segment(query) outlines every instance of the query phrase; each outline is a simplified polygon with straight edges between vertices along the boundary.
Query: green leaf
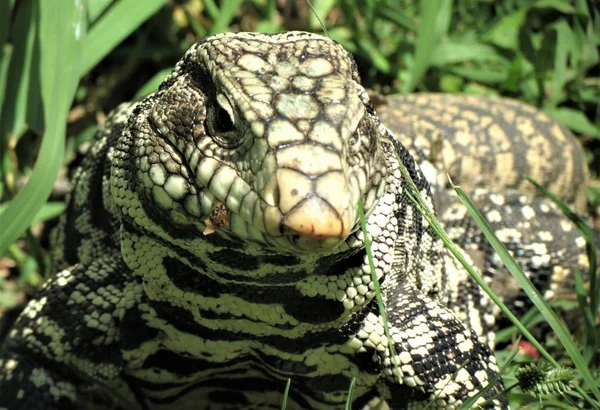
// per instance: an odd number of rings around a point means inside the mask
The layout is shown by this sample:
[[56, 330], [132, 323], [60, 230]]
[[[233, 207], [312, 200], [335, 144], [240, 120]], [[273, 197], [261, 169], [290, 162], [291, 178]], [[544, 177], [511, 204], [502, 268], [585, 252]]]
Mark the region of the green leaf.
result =
[[287, 401], [291, 384], [291, 378], [288, 378], [286, 384], [286, 385], [283, 396], [281, 409], [284, 410], [286, 409]]
[[565, 14], [576, 14], [577, 10], [567, 1], [561, 0], [540, 0], [535, 2], [532, 7], [538, 9], [553, 9]]
[[554, 71], [552, 76], [550, 100], [552, 105], [556, 106], [563, 92], [563, 88], [567, 81], [567, 69], [569, 50], [576, 47], [571, 29], [565, 19], [560, 19], [560, 21], [553, 25], [553, 29], [556, 30], [556, 46], [554, 60]]
[[[503, 245], [498, 239], [493, 231], [461, 188], [451, 184], [472, 217], [498, 256], [509, 271], [558, 336], [574, 364], [596, 397], [600, 399], [600, 389], [594, 383], [592, 376], [574, 342], [567, 330], [563, 324]], [[506, 306], [492, 290], [483, 278], [465, 259], [461, 250], [454, 244], [424, 201], [405, 167], [401, 167], [401, 171], [409, 185], [409, 189], [405, 192], [447, 248], [459, 261], [477, 283], [489, 296], [505, 315], [548, 361], [556, 367], [560, 367], [558, 363], [553, 357], [535, 338], [531, 333]], [[575, 386], [576, 391], [596, 408], [600, 409], [581, 387]]]
[[364, 53], [368, 54], [374, 67], [378, 70], [384, 73], [388, 73], [390, 71], [391, 67], [390, 63], [387, 59], [379, 50], [376, 44], [372, 40], [371, 38], [365, 37], [359, 37], [357, 41], [358, 46], [362, 49]]
[[589, 121], [589, 120], [583, 112], [571, 108], [561, 107], [559, 108], [546, 110], [548, 114], [560, 123], [576, 132], [588, 135], [596, 138], [600, 138], [600, 128]]
[[447, 71], [464, 78], [470, 80], [487, 84], [496, 84], [500, 83], [506, 79], [507, 73], [506, 71], [495, 71], [490, 69], [458, 67], [450, 67], [446, 69]]
[[451, 93], [455, 93], [460, 92], [464, 84], [464, 79], [455, 75], [449, 74], [445, 74], [440, 77], [440, 91], [445, 92]]
[[0, 50], [2, 50], [8, 38], [10, 27], [11, 29], [10, 19], [14, 5], [14, 0], [6, 1], [7, 0], [0, 2]]
[[346, 49], [352, 53], [356, 53], [357, 49], [356, 45], [354, 42], [354, 34], [351, 30], [346, 27], [335, 27], [328, 30], [330, 37], [335, 41], [343, 45]]
[[[8, 75], [9, 68], [11, 60], [12, 60], [13, 48], [11, 45], [5, 44], [0, 51], [0, 111], [0, 120], [2, 116], [2, 110], [4, 101], [6, 94], [6, 90]], [[0, 140], [4, 140], [4, 135], [0, 132]], [[2, 142], [0, 142], [0, 147], [2, 147]], [[0, 129], [2, 129], [1, 125]]]
[[[32, 223], [43, 222], [55, 218], [59, 216], [65, 211], [66, 205], [64, 202], [49, 202], [44, 204], [35, 216], [32, 221]], [[9, 204], [0, 204], [0, 216], [8, 208]]]
[[507, 90], [513, 92], [517, 90], [519, 85], [521, 81], [526, 75], [531, 73], [531, 70], [528, 71], [525, 64], [526, 60], [519, 54], [512, 62], [505, 78], [501, 85], [501, 90]]
[[401, 89], [402, 93], [408, 93], [413, 91], [431, 64], [431, 58], [437, 45], [441, 40], [447, 31], [452, 13], [452, 0], [440, 0], [438, 7], [432, 7], [427, 0], [420, 1], [421, 19], [418, 30], [418, 34], [415, 51], [415, 65], [411, 68], [409, 80], [403, 84]]
[[[585, 239], [586, 243], [586, 251], [588, 258], [589, 266], [589, 270], [588, 274], [590, 282], [590, 300], [589, 305], [590, 313], [590, 317], [596, 317], [598, 309], [600, 305], [600, 283], [597, 276], [597, 254], [596, 235], [592, 229], [583, 219], [573, 211], [555, 195], [542, 186], [536, 181], [527, 176], [528, 181], [530, 182], [547, 197], [558, 206], [566, 217], [575, 224]], [[595, 332], [594, 320], [590, 321], [590, 331]], [[594, 351], [597, 351], [597, 338], [594, 336]], [[585, 312], [587, 303], [583, 303], [581, 307]], [[586, 297], [578, 291], [578, 297]], [[576, 286], [578, 273], [576, 272]], [[583, 288], [582, 282], [579, 287]]]
[[93, 24], [98, 18], [113, 2], [113, 0], [88, 0], [88, 18], [89, 24]]
[[475, 404], [479, 399], [479, 398], [484, 396], [485, 393], [495, 386], [502, 376], [502, 375], [506, 373], [508, 369], [508, 364], [514, 359], [518, 352], [518, 348], [515, 348], [509, 357], [505, 366], [501, 369], [499, 373], [494, 376], [486, 385], [483, 389], [479, 390], [474, 396], [472, 396], [464, 402], [462, 404], [459, 408], [459, 410], [467, 410], [475, 408]]
[[0, 137], [5, 143], [9, 137], [18, 139], [27, 129], [26, 123], [27, 107], [41, 104], [41, 98], [39, 94], [39, 75], [38, 71], [39, 63], [39, 50], [34, 54], [34, 48], [37, 32], [37, 22], [38, 5], [36, 0], [26, 0], [20, 4], [12, 30], [13, 46], [7, 78], [5, 101], [10, 101], [10, 104], [3, 105], [0, 115]]
[[356, 378], [352, 377], [351, 383], [348, 392], [348, 396], [345, 405], [345, 410], [352, 410], [352, 404], [355, 386]]
[[215, 34], [227, 31], [227, 30], [233, 19], [238, 12], [243, 0], [222, 0], [218, 15], [214, 22], [214, 23], [209, 32], [210, 35]]
[[257, 32], [266, 33], [276, 33], [282, 31], [283, 29], [281, 25], [278, 21], [274, 20], [264, 20], [266, 21], [262, 21], [256, 26], [256, 30]]
[[166, 3], [166, 0], [121, 0], [113, 5], [91, 28], [87, 37], [83, 51], [84, 56], [81, 69], [81, 76], [90, 70], [116, 46], [122, 41]]
[[312, 30], [319, 31], [322, 29], [321, 22], [319, 18], [325, 23], [324, 18], [328, 16], [332, 8], [335, 6], [336, 0], [314, 0], [311, 2], [314, 12], [311, 11], [309, 14], [309, 26]]
[[[537, 308], [558, 337], [584, 380], [592, 391], [596, 398], [600, 400], [600, 391], [591, 374], [573, 339], [563, 323], [528, 278], [519, 266], [496, 236], [494, 232], [464, 192], [458, 187], [454, 186], [455, 190], [471, 216], [475, 221], [496, 253], [531, 301]], [[558, 363], [550, 356], [544, 348], [540, 349], [539, 343], [536, 341], [535, 345], [548, 361], [552, 363], [555, 367], [559, 367]], [[581, 395], [584, 390], [578, 390]]]
[[6, 210], [0, 216], [3, 234], [0, 238], [0, 254], [3, 254], [10, 245], [29, 225], [48, 197], [61, 165], [64, 152], [64, 140], [66, 128], [66, 118], [79, 80], [81, 48], [86, 33], [85, 18], [85, 2], [78, 0], [38, 0], [34, 3], [37, 11], [35, 17], [40, 30], [35, 42], [35, 52], [39, 54], [39, 69], [35, 73], [40, 75], [41, 90], [45, 127], [40, 153], [34, 169], [28, 182], [13, 199]]
[[505, 57], [501, 56], [493, 47], [480, 42], [475, 41], [447, 40], [437, 45], [433, 53], [430, 63], [433, 66], [440, 66], [465, 62], [470, 61], [497, 61], [506, 62]]
[[377, 12], [380, 17], [384, 19], [388, 20], [394, 23], [398, 26], [408, 31], [416, 32], [419, 29], [413, 20], [412, 17], [403, 12], [400, 6], [393, 5], [389, 4], [384, 4], [377, 8]]
[[513, 50], [518, 50], [519, 44], [518, 34], [521, 27], [525, 22], [528, 10], [528, 8], [520, 8], [519, 10], [504, 17], [490, 28], [487, 32], [482, 35], [482, 39], [498, 46], [501, 47]]

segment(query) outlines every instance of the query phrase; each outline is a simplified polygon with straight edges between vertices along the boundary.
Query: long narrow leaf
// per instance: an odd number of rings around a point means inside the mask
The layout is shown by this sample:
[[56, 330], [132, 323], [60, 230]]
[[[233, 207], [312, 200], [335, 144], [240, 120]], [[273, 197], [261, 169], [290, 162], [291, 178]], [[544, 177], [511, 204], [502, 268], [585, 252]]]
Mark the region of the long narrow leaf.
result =
[[215, 34], [227, 31], [227, 29], [233, 19], [241, 6], [242, 0], [222, 0], [221, 6], [219, 10], [219, 14], [216, 19], [213, 26], [211, 27], [210, 34]]
[[[590, 389], [599, 401], [600, 399], [600, 390], [588, 368], [586, 363], [581, 355], [570, 334], [556, 314], [517, 264], [504, 246], [498, 239], [493, 231], [479, 212], [463, 191], [458, 186], [453, 186], [459, 197], [484, 234], [486, 238], [505, 265], [518, 282], [533, 304], [535, 305], [559, 338], [573, 362]], [[556, 361], [552, 360], [553, 365], [557, 366]]]
[[11, 33], [13, 41], [12, 53], [8, 70], [4, 100], [11, 103], [3, 104], [0, 114], [0, 136], [5, 144], [9, 137], [18, 139], [26, 129], [26, 112], [28, 105], [40, 104], [39, 82], [33, 84], [34, 91], [39, 92], [35, 96], [29, 94], [29, 90], [32, 86], [32, 82], [40, 77], [32, 77], [37, 73], [32, 73], [32, 66], [36, 68], [39, 61], [39, 54], [34, 56], [34, 48], [37, 31], [36, 16], [38, 12], [38, 5], [37, 0], [27, 0], [20, 4]]
[[[567, 353], [574, 352], [571, 358], [596, 396], [600, 398], [600, 392], [597, 386], [593, 384], [593, 379], [573, 341], [567, 331], [544, 300], [497, 238], [485, 220], [459, 187], [453, 185], [463, 203], [467, 203], [467, 209], [484, 233], [497, 253], [497, 248], [503, 250], [499, 255], [509, 270], [513, 273], [512, 269], [519, 272], [516, 277], [522, 287], [527, 289], [526, 293], [531, 295], [533, 304], [539, 309], [539, 305], [544, 305], [543, 310], [552, 321], [553, 329], [560, 332], [558, 337], [566, 338]], [[447, 248], [459, 261], [477, 283], [488, 295], [506, 316], [546, 359], [556, 367], [560, 367], [558, 363], [508, 308], [467, 261], [458, 247], [454, 244], [433, 214], [424, 202], [410, 175], [403, 166], [401, 172], [411, 188], [407, 193], [412, 202], [416, 205], [420, 212], [444, 243]], [[576, 391], [595, 408], [600, 409], [581, 387], [575, 386]]]
[[284, 391], [282, 403], [281, 408], [282, 410], [286, 410], [288, 395], [289, 395], [289, 391], [291, 384], [291, 378], [288, 378], [286, 384], [285, 390]]
[[3, 233], [0, 237], [0, 254], [4, 253], [9, 246], [29, 225], [48, 197], [61, 165], [64, 152], [64, 141], [66, 126], [66, 119], [78, 82], [80, 71], [80, 49], [85, 33], [85, 3], [79, 0], [39, 0], [39, 34], [36, 49], [40, 54], [40, 65], [39, 70], [44, 113], [45, 131], [40, 153], [34, 170], [29, 181], [10, 203], [8, 209], [0, 215]]
[[356, 379], [357, 378], [353, 377], [348, 391], [348, 397], [345, 404], [345, 410], [352, 410], [352, 404], [354, 392], [355, 385]]
[[428, 1], [421, 1], [420, 5], [421, 11], [421, 20], [419, 26], [415, 54], [415, 63], [410, 72], [409, 80], [403, 84], [402, 89], [403, 94], [413, 91], [418, 83], [429, 67], [432, 56], [435, 49], [442, 36], [446, 34], [447, 26], [452, 9], [452, 4], [451, 0], [442, 0], [436, 7], [432, 7]]
[[90, 30], [86, 42], [84, 50], [84, 56], [81, 69], [81, 76], [90, 70], [117, 45], [122, 41], [166, 3], [166, 0], [121, 0], [108, 9]]

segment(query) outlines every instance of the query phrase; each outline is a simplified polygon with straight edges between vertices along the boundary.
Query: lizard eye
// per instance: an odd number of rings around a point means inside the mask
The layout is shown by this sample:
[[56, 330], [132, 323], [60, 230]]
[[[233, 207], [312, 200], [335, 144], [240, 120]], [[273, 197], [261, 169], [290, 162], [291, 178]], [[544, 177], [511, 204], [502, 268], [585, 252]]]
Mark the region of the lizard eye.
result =
[[216, 108], [216, 112], [214, 120], [214, 128], [217, 133], [226, 133], [231, 131], [235, 131], [235, 127], [229, 113], [219, 105]]
[[218, 94], [213, 103], [209, 108], [208, 113], [208, 128], [211, 136], [218, 145], [229, 149], [237, 147], [241, 142], [241, 132], [237, 129], [234, 116], [235, 112], [233, 108], [225, 96]]

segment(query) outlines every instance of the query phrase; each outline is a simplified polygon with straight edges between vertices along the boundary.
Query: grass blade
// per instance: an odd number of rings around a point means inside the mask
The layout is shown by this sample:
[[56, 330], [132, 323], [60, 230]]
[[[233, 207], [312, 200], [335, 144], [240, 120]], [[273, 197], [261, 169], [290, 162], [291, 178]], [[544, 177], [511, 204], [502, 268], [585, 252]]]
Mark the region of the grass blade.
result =
[[159, 86], [162, 82], [169, 74], [172, 70], [170, 68], [162, 70], [157, 73], [140, 88], [136, 93], [134, 99], [140, 99], [158, 90]]
[[[520, 267], [508, 252], [502, 243], [498, 239], [491, 228], [464, 192], [459, 187], [452, 185], [468, 211], [484, 234], [486, 238], [500, 258], [532, 302], [537, 308], [557, 335], [582, 377], [598, 400], [600, 400], [600, 390], [572, 338], [570, 334], [556, 314], [524, 273]], [[558, 363], [544, 350], [546, 358], [550, 357], [553, 360], [549, 360], [554, 366], [558, 367]]]
[[241, 5], [243, 0], [223, 0], [220, 7], [218, 16], [216, 18], [213, 25], [210, 30], [209, 34], [215, 34], [227, 31], [228, 28], [231, 22], [237, 13]]
[[590, 293], [589, 304], [583, 289], [583, 280], [579, 272], [575, 272], [576, 286], [576, 292], [587, 324], [588, 342], [587, 348], [593, 351], [592, 357], [598, 354], [599, 347], [598, 345], [599, 341], [596, 332], [593, 318], [597, 316], [600, 303], [600, 283], [598, 280], [597, 251], [596, 236], [592, 229], [580, 216], [576, 214], [553, 194], [543, 187], [530, 176], [526, 179], [559, 207], [565, 216], [575, 224], [585, 238], [586, 244], [586, 251], [589, 263]]
[[449, 20], [452, 10], [452, 4], [451, 0], [441, 0], [437, 7], [433, 7], [426, 1], [421, 1], [420, 5], [421, 11], [421, 19], [418, 30], [418, 38], [416, 43], [415, 58], [415, 62], [411, 70], [408, 81], [404, 83], [401, 90], [403, 94], [413, 91], [430, 65], [431, 58], [438, 43], [447, 30]]
[[282, 403], [281, 410], [285, 410], [287, 405], [287, 399], [289, 394], [289, 390], [291, 385], [291, 378], [288, 378], [287, 381], [286, 386], [284, 391]]
[[111, 4], [114, 0], [88, 0], [88, 20], [90, 24], [93, 24]]
[[30, 95], [30, 88], [39, 89], [39, 78], [36, 73], [32, 73], [32, 67], [37, 67], [39, 63], [39, 53], [34, 55], [34, 46], [38, 29], [35, 17], [38, 13], [38, 4], [36, 0], [27, 0], [20, 5], [12, 27], [13, 47], [8, 69], [6, 88], [4, 96], [4, 100], [11, 103], [2, 105], [2, 111], [0, 115], [0, 136], [3, 144], [7, 144], [9, 138], [17, 139], [26, 131], [26, 113], [28, 105], [40, 104], [40, 95]]
[[45, 131], [39, 156], [29, 181], [10, 203], [7, 209], [0, 216], [3, 233], [0, 238], [0, 254], [3, 254], [13, 241], [27, 228], [50, 194], [54, 181], [59, 171], [64, 153], [66, 124], [67, 115], [77, 86], [80, 73], [80, 48], [85, 32], [85, 4], [78, 0], [38, 0], [39, 14], [39, 35], [36, 39], [36, 52], [39, 52], [40, 62], [39, 70], [44, 113]]
[[511, 353], [507, 361], [506, 365], [502, 368], [498, 374], [489, 381], [483, 389], [479, 391], [476, 395], [472, 396], [463, 403], [459, 408], [459, 410], [468, 410], [473, 408], [478, 399], [481, 397], [495, 385], [499, 381], [502, 376], [509, 368], [509, 364], [515, 357], [519, 353], [519, 349], [515, 348]]
[[[455, 190], [482, 231], [507, 268], [512, 273], [535, 305], [540, 311], [556, 333], [585, 381], [596, 397], [600, 398], [600, 391], [575, 344], [570, 335], [558, 318], [495, 235], [485, 220], [466, 195], [459, 187], [453, 185]], [[536, 339], [490, 288], [483, 279], [466, 260], [459, 249], [452, 241], [428, 207], [420, 196], [419, 192], [405, 167], [401, 167], [401, 171], [411, 188], [406, 193], [436, 233], [442, 240], [447, 248], [460, 262], [478, 284], [489, 296], [505, 315], [548, 361], [555, 367], [559, 367], [558, 363], [552, 356]], [[585, 392], [580, 386], [574, 386], [575, 390], [596, 409], [600, 408]]]
[[116, 46], [166, 3], [166, 0], [121, 0], [108, 9], [90, 30], [85, 43], [85, 47], [83, 50], [84, 56], [81, 69], [81, 76], [90, 70]]
[[352, 410], [352, 404], [354, 391], [356, 379], [353, 376], [348, 392], [348, 396], [347, 400], [345, 404], [345, 410]]
[[388, 341], [388, 348], [390, 355], [390, 359], [393, 364], [398, 376], [399, 378], [402, 373], [398, 366], [398, 361], [395, 360], [398, 356], [395, 350], [395, 343], [392, 338], [390, 333], [388, 319], [383, 300], [380, 283], [376, 273], [371, 246], [371, 244], [366, 225], [366, 218], [362, 202], [359, 202], [357, 207], [359, 215], [360, 224], [364, 239], [365, 249], [369, 264], [371, 279], [374, 286], [379, 313], [383, 321], [385, 334]]

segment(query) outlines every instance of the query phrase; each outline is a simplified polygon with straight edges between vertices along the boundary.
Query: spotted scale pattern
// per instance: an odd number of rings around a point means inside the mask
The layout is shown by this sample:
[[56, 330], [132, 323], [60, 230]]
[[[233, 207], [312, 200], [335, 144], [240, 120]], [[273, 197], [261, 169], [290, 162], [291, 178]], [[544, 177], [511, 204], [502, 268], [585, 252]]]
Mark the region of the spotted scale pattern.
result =
[[[121, 106], [99, 132], [96, 141], [76, 174], [68, 209], [56, 233], [55, 265], [59, 271], [30, 303], [2, 347], [0, 358], [0, 408], [207, 409], [280, 408], [287, 378], [292, 380], [287, 409], [344, 408], [350, 383], [355, 380], [353, 408], [455, 408], [489, 382], [498, 370], [489, 345], [484, 342], [493, 323], [492, 308], [450, 257], [406, 195], [408, 184], [400, 172], [404, 167], [431, 208], [435, 207], [427, 179], [409, 152], [379, 120], [357, 74], [352, 56], [334, 41], [309, 33], [292, 32], [273, 35], [243, 33], [218, 35], [202, 40], [186, 53], [156, 93], [139, 102]], [[382, 290], [396, 355], [391, 355], [375, 296], [375, 286], [365, 251], [365, 236], [358, 228], [357, 202], [364, 203], [377, 280]], [[505, 408], [501, 395], [486, 405], [491, 408]], [[486, 397], [493, 397], [502, 386], [494, 385]]]
[[[573, 298], [575, 294], [574, 270], [579, 269], [586, 276], [589, 269], [584, 238], [574, 224], [568, 220], [556, 206], [524, 178], [529, 175], [585, 217], [589, 176], [582, 148], [570, 132], [546, 115], [527, 105], [508, 99], [440, 94], [422, 94], [384, 97], [372, 94], [380, 118], [415, 157], [431, 185], [440, 219], [453, 240], [463, 246], [466, 255], [478, 269], [493, 290], [518, 314], [524, 314], [533, 305], [506, 269], [449, 185], [448, 176], [467, 193], [528, 277], [547, 299]], [[449, 259], [446, 263], [451, 281], [446, 296], [455, 312], [489, 340], [493, 340], [492, 323], [507, 321], [494, 305], [481, 310], [488, 313], [469, 318], [478, 306], [489, 305], [479, 289], [470, 282], [455, 261]]]
[[531, 196], [544, 196], [524, 178], [530, 176], [582, 214], [587, 210], [586, 193], [589, 177], [584, 154], [577, 140], [570, 132], [548, 116], [532, 107], [510, 99], [444, 94], [413, 94], [415, 95], [382, 97], [374, 95], [374, 104], [380, 118], [412, 153], [433, 163], [437, 169], [444, 171], [435, 183], [447, 186], [446, 173], [468, 193], [477, 188], [487, 188], [499, 195], [506, 189], [515, 190]]

